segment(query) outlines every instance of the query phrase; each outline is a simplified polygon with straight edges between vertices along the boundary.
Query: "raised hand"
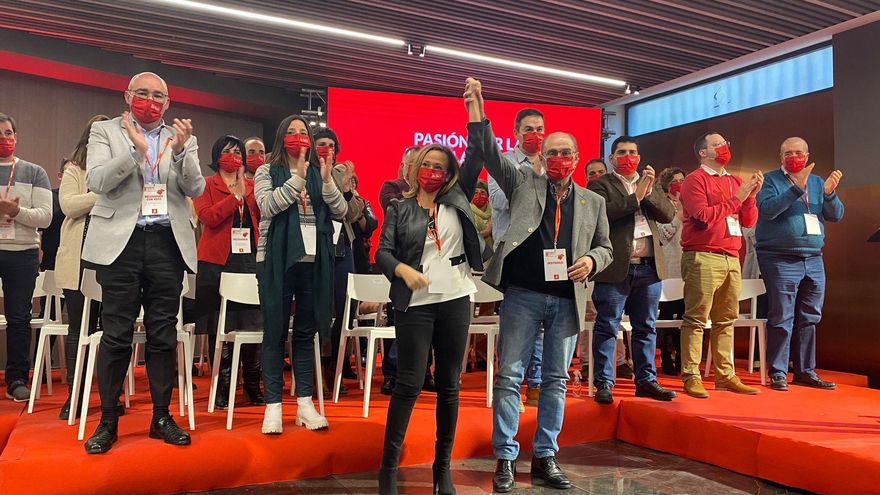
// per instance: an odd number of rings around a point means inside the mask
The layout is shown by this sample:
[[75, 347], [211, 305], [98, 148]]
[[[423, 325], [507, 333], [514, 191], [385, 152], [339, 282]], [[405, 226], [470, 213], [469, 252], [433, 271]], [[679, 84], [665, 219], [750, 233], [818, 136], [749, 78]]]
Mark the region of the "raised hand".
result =
[[136, 150], [142, 157], [146, 157], [148, 150], [148, 144], [144, 136], [139, 129], [132, 125], [130, 118], [130, 113], [126, 111], [122, 115], [122, 124]]
[[355, 167], [354, 163], [349, 160], [342, 163], [345, 167], [345, 170], [342, 181], [342, 188], [343, 192], [350, 192], [352, 189], [352, 181], [354, 174]]
[[181, 154], [184, 150], [186, 143], [192, 135], [193, 129], [191, 119], [174, 119], [172, 127], [175, 131], [175, 135], [172, 139], [171, 148], [175, 156]]
[[825, 181], [824, 189], [825, 195], [830, 195], [836, 190], [843, 175], [843, 172], [839, 170], [834, 170]]
[[289, 162], [289, 166], [291, 173], [299, 176], [305, 179], [309, 164], [306, 159], [306, 155], [307, 149], [302, 147], [300, 150], [299, 156], [290, 163]]
[[230, 192], [234, 195], [241, 200], [245, 197], [245, 186], [244, 167], [240, 167], [237, 172], [236, 177], [236, 181], [234, 185], [230, 188]]
[[638, 183], [635, 193], [637, 197], [637, 200], [641, 202], [647, 195], [649, 195], [653, 187], [655, 180], [655, 170], [649, 165], [647, 165], [644, 170], [642, 175]]
[[465, 101], [465, 106], [468, 111], [470, 120], [474, 122], [482, 121], [485, 116], [483, 99], [481, 91], [481, 83], [477, 80], [470, 77], [466, 79], [466, 85], [463, 97]]
[[815, 166], [815, 162], [811, 163], [799, 172], [794, 174], [790, 174], [795, 181], [798, 186], [802, 189], [806, 189], [809, 176]]
[[764, 177], [762, 171], [757, 171], [753, 174], [752, 178], [755, 182], [755, 186], [752, 190], [749, 196], [754, 198], [762, 188], [764, 181]]
[[[319, 157], [320, 170], [322, 179], [325, 184], [332, 182], [332, 172], [333, 166], [332, 162], [321, 157]], [[350, 186], [350, 179], [349, 184]]]
[[735, 195], [740, 201], [744, 201], [752, 192], [755, 188], [757, 183], [754, 173], [748, 180], [744, 180], [739, 188], [735, 194]]

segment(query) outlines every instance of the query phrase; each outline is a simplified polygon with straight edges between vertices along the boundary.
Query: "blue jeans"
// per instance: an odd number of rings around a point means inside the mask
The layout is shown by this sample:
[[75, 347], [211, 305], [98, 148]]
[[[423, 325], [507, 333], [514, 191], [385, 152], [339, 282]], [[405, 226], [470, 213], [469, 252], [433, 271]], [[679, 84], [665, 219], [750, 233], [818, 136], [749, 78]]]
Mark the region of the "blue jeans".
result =
[[529, 388], [536, 388], [540, 387], [542, 378], [542, 370], [541, 366], [543, 351], [543, 337], [544, 339], [543, 328], [536, 336], [530, 360], [526, 372], [526, 380]]
[[656, 347], [656, 334], [655, 323], [658, 315], [661, 284], [653, 263], [647, 264], [631, 264], [626, 278], [621, 283], [596, 283], [592, 295], [597, 314], [593, 332], [594, 384], [614, 383], [615, 354], [617, 333], [624, 309], [629, 316], [632, 328], [632, 346], [631, 353], [634, 365], [634, 377], [637, 384], [647, 383], [656, 380], [656, 370], [654, 362]]
[[825, 275], [822, 255], [807, 257], [774, 254], [758, 252], [758, 263], [767, 288], [768, 299], [767, 330], [767, 355], [770, 376], [787, 375], [789, 359], [793, 362], [795, 378], [815, 375], [816, 324], [820, 322], [825, 290]]
[[518, 430], [521, 387], [527, 365], [534, 348], [535, 339], [543, 327], [542, 383], [538, 406], [537, 427], [533, 443], [534, 456], [539, 458], [554, 455], [558, 450], [557, 437], [562, 428], [568, 370], [576, 343], [579, 327], [575, 300], [556, 297], [512, 286], [505, 293], [505, 307], [500, 316], [499, 355], [499, 367], [494, 385], [492, 442], [495, 458], [514, 461], [518, 456], [520, 445], [514, 438]]

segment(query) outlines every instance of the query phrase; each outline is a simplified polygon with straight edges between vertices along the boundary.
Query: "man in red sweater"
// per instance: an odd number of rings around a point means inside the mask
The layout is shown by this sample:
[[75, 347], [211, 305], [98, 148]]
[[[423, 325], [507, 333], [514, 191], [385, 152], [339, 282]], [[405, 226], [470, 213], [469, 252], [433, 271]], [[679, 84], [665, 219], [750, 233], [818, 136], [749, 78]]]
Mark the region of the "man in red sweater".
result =
[[732, 357], [733, 339], [733, 324], [738, 315], [738, 298], [741, 287], [741, 271], [738, 253], [742, 244], [742, 228], [755, 226], [758, 215], [755, 198], [763, 183], [763, 175], [759, 170], [744, 181], [726, 171], [725, 167], [730, 160], [729, 143], [717, 132], [708, 132], [696, 140], [694, 150], [701, 164], [700, 168], [688, 175], [683, 184], [680, 196], [684, 215], [681, 243], [683, 252], [681, 266], [684, 289], [685, 312], [681, 330], [682, 370], [685, 392], [692, 397], [707, 398], [708, 394], [702, 383], [699, 370], [702, 354], [703, 329], [711, 319], [710, 343], [712, 348], [716, 390], [725, 390], [745, 394], [757, 394], [758, 390], [743, 384], [735, 374]]

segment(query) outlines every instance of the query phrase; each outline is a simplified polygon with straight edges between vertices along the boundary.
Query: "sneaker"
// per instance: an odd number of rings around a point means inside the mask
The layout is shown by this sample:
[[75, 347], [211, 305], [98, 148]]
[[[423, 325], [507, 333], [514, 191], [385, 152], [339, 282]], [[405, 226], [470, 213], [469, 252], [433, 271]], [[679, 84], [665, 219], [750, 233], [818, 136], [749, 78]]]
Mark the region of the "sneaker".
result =
[[309, 430], [319, 430], [328, 428], [329, 424], [326, 418], [318, 413], [314, 406], [311, 397], [297, 397], [297, 410], [295, 424], [298, 426], [302, 426]]
[[540, 387], [528, 387], [526, 394], [526, 404], [530, 406], [537, 406], [539, 401], [540, 393]]
[[282, 433], [282, 403], [273, 403], [268, 405], [267, 403], [261, 430], [263, 434], [277, 435]]
[[6, 396], [7, 398], [19, 403], [28, 401], [30, 397], [30, 389], [26, 386], [24, 381], [19, 380], [13, 382], [7, 387]]

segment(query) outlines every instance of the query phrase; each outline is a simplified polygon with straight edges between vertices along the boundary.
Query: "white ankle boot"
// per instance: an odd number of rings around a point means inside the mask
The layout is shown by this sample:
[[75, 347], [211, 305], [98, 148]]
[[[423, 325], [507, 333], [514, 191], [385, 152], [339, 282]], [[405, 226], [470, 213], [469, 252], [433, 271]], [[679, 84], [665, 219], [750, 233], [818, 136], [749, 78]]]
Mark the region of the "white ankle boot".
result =
[[262, 434], [272, 434], [276, 435], [282, 433], [282, 403], [273, 403], [266, 405], [262, 427]]
[[303, 426], [309, 430], [316, 430], [328, 428], [329, 424], [326, 418], [320, 415], [314, 406], [311, 397], [297, 397], [297, 403], [296, 426]]

